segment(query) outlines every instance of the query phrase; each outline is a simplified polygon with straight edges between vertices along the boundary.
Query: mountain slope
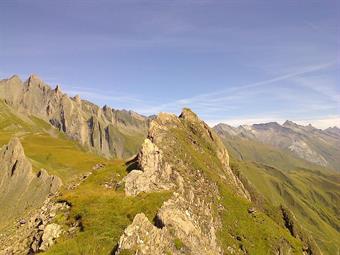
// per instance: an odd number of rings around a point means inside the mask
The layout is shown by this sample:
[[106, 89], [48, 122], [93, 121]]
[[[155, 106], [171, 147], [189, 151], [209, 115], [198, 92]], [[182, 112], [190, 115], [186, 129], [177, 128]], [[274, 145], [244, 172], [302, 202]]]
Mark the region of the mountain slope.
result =
[[[0, 231], [0, 255], [7, 254], [11, 251], [15, 254], [27, 254], [29, 248], [33, 252], [45, 250], [41, 242], [45, 229], [51, 226], [68, 234], [58, 238], [58, 244], [51, 250], [51, 254], [64, 254], [68, 251], [72, 254], [109, 254], [116, 244], [122, 231], [131, 221], [134, 215], [141, 212], [152, 218], [160, 204], [167, 197], [167, 193], [161, 193], [139, 196], [134, 199], [125, 197], [123, 191], [115, 191], [115, 186], [124, 175], [126, 175], [124, 162], [109, 160], [86, 150], [76, 142], [69, 139], [64, 133], [60, 132], [45, 121], [36, 117], [20, 113], [0, 100], [0, 146], [8, 143], [12, 136], [16, 136], [20, 138], [27, 156], [33, 167], [33, 171], [36, 175], [40, 168], [46, 168], [48, 172], [61, 178], [64, 185], [58, 197], [52, 197], [40, 208], [37, 202], [35, 206], [37, 210], [28, 215], [15, 210], [11, 210], [15, 219], [8, 221], [5, 228]], [[27, 222], [18, 228], [18, 222], [22, 221]], [[79, 215], [83, 216], [82, 222], [78, 219]], [[80, 228], [80, 224], [84, 224], [85, 228]], [[50, 239], [52, 246], [55, 240]], [[17, 185], [13, 185], [14, 190]]]
[[[46, 199], [40, 208], [41, 203], [35, 204], [36, 211], [29, 215], [23, 214], [17, 209], [12, 210], [16, 216], [7, 222], [8, 228], [0, 230], [0, 246], [13, 251], [28, 250], [32, 253], [41, 252], [45, 254], [130, 254], [137, 250], [142, 254], [199, 254], [321, 254], [306, 229], [299, 227], [301, 221], [307, 230], [313, 232], [306, 223], [316, 222], [315, 226], [322, 227], [316, 238], [324, 238], [328, 235], [337, 238], [334, 228], [329, 226], [338, 224], [337, 207], [333, 205], [338, 199], [336, 176], [327, 175], [322, 167], [315, 167], [311, 173], [303, 168], [312, 164], [282, 153], [277, 156], [275, 147], [268, 158], [257, 152], [250, 155], [268, 160], [274, 159], [275, 167], [269, 168], [267, 164], [257, 164], [247, 161], [247, 153], [257, 149], [256, 141], [244, 150], [239, 144], [248, 144], [248, 138], [245, 143], [233, 141], [231, 150], [231, 168], [229, 164], [229, 155], [218, 135], [188, 109], [184, 109], [181, 115], [161, 114], [150, 123], [147, 139], [142, 143], [143, 133], [130, 148], [128, 139], [119, 140], [114, 146], [122, 148], [123, 155], [130, 155], [128, 148], [135, 150], [142, 145], [137, 157], [127, 162], [108, 159], [106, 153], [88, 145], [79, 145], [79, 140], [72, 137], [73, 119], [80, 112], [83, 120], [98, 111], [98, 130], [109, 122], [103, 116], [105, 110], [82, 100], [80, 109], [75, 104], [80, 98], [69, 98], [58, 89], [52, 90], [34, 76], [24, 83], [16, 81], [17, 77], [0, 83], [0, 95], [5, 101], [0, 100], [0, 145], [7, 144], [14, 135], [19, 138], [32, 169], [33, 176], [37, 176], [42, 167], [50, 174], [59, 177], [64, 184], [59, 193]], [[296, 211], [297, 221], [288, 209], [301, 207], [307, 212], [304, 219]], [[121, 125], [128, 128], [127, 132], [134, 132], [130, 126], [135, 126], [139, 133], [139, 124], [129, 124], [126, 120], [116, 126], [123, 133]], [[43, 108], [52, 104], [54, 110], [45, 115]], [[66, 115], [71, 118], [65, 122], [64, 111], [69, 105], [71, 110]], [[290, 162], [276, 164], [280, 157]], [[329, 246], [329, 251], [334, 251], [336, 242]], [[238, 157], [246, 159], [237, 163], [234, 152]], [[101, 135], [95, 132], [91, 136], [100, 139]], [[300, 195], [307, 190], [313, 192], [305, 196]], [[267, 156], [266, 145], [262, 146], [263, 153]], [[271, 191], [272, 197], [261, 195]], [[293, 166], [297, 172], [288, 173]], [[309, 189], [308, 185], [314, 185], [314, 189]], [[14, 182], [13, 190], [19, 185]], [[335, 130], [328, 130], [334, 135]], [[23, 220], [26, 224], [19, 224]]]
[[73, 98], [69, 97], [61, 91], [59, 85], [54, 89], [52, 89], [36, 76], [31, 75], [26, 82], [22, 82], [18, 76], [14, 76], [9, 79], [0, 81], [0, 97], [5, 103], [16, 111], [25, 115], [31, 115], [44, 120], [63, 132], [72, 139], [77, 141], [83, 146], [99, 153], [107, 157], [128, 157], [136, 153], [145, 136], [148, 124], [148, 119], [133, 112], [114, 110], [106, 106], [101, 108], [87, 101], [81, 99], [77, 96]]
[[137, 161], [134, 165], [138, 170], [133, 170], [124, 178], [125, 184], [125, 191], [127, 195], [134, 195], [140, 192], [149, 192], [161, 190], [174, 190], [172, 196], [162, 205], [155, 218], [154, 224], [146, 219], [142, 214], [138, 214], [131, 225], [124, 232], [120, 239], [116, 254], [171, 254], [302, 254], [304, 249], [312, 254], [318, 254], [318, 251], [307, 244], [303, 245], [299, 239], [292, 236], [285, 226], [283, 218], [278, 209], [272, 208], [277, 214], [277, 221], [269, 217], [264, 213], [251, 208], [250, 195], [238, 178], [229, 167], [229, 156], [218, 136], [202, 121], [188, 109], [184, 109], [179, 117], [167, 114], [160, 114], [151, 124], [148, 137], [142, 148]]
[[285, 151], [290, 151], [298, 157], [310, 162], [332, 169], [339, 170], [340, 162], [340, 136], [335, 129], [322, 130], [314, 128], [311, 125], [305, 126], [298, 125], [290, 121], [286, 121], [282, 126], [277, 123], [255, 124], [251, 126], [240, 126], [237, 128], [232, 127], [225, 124], [218, 124], [213, 128], [220, 134], [245, 138], [249, 140], [263, 143]]
[[314, 237], [318, 244], [322, 249], [324, 254], [336, 254], [340, 246], [340, 243], [336, 240], [340, 240], [339, 226], [340, 222], [339, 214], [340, 194], [340, 175], [323, 167], [316, 165], [295, 157], [292, 152], [281, 150], [265, 144], [236, 135], [230, 135], [230, 132], [222, 132], [220, 128], [218, 132], [231, 155], [232, 168], [249, 181], [250, 185], [270, 203], [276, 205], [284, 205], [292, 210], [297, 218], [299, 223]]

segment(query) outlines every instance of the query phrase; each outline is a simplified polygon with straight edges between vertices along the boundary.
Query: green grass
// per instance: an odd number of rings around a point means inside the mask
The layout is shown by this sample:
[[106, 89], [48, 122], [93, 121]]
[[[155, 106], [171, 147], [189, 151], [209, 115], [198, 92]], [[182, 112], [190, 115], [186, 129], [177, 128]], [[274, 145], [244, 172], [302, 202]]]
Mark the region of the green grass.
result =
[[293, 247], [292, 254], [301, 254], [302, 243], [290, 235], [289, 231], [278, 224], [272, 219], [262, 212], [258, 211], [253, 214], [248, 214], [248, 208], [252, 206], [250, 203], [247, 203], [243, 200], [230, 193], [225, 187], [221, 186], [220, 189], [222, 193], [222, 199], [221, 204], [227, 209], [222, 215], [222, 222], [223, 228], [219, 236], [221, 240], [226, 240], [222, 243], [226, 251], [228, 246], [240, 248], [250, 254], [268, 254], [268, 252], [272, 253], [278, 250], [281, 245], [285, 242], [290, 244]]
[[174, 241], [175, 248], [178, 250], [181, 250], [184, 246], [183, 242], [178, 238], [175, 238]]
[[335, 254], [340, 246], [340, 233], [339, 235], [340, 223], [339, 214], [340, 194], [339, 175], [333, 175], [301, 168], [296, 168], [290, 171], [285, 170], [281, 170], [258, 163], [242, 161], [235, 161], [231, 164], [240, 171], [241, 175], [245, 176], [256, 189], [261, 194], [272, 204], [275, 206], [282, 204], [293, 211], [298, 221], [305, 231], [313, 236], [319, 246], [325, 254]]
[[[75, 219], [80, 217], [84, 228], [82, 231], [73, 236], [63, 236], [54, 247], [45, 254], [110, 254], [114, 248], [125, 228], [130, 224], [137, 213], [143, 212], [152, 221], [163, 202], [172, 195], [168, 192], [162, 192], [146, 194], [141, 194], [136, 197], [126, 197], [122, 189], [116, 190], [104, 188], [103, 183], [110, 181], [119, 182], [127, 172], [123, 161], [106, 159], [87, 151], [75, 142], [67, 139], [65, 135], [59, 132], [44, 121], [34, 117], [26, 117], [20, 116], [13, 112], [4, 104], [0, 100], [0, 146], [7, 144], [12, 136], [18, 136], [22, 142], [26, 155], [31, 161], [35, 171], [44, 168], [51, 174], [59, 176], [65, 185], [61, 192], [60, 200], [65, 200], [72, 204], [70, 215], [66, 217], [63, 213], [57, 215], [53, 222], [60, 224], [67, 230]], [[92, 170], [93, 166], [98, 163], [104, 163], [105, 167], [93, 172], [93, 174], [75, 190], [66, 190], [67, 183], [75, 181], [81, 175]], [[144, 138], [140, 135], [123, 135], [130, 153], [135, 153], [136, 147]]]
[[323, 167], [319, 166], [296, 157], [292, 152], [278, 149], [268, 145], [255, 141], [238, 137], [230, 136], [224, 136], [222, 139], [231, 157], [238, 160], [243, 160], [255, 162], [260, 162], [265, 164], [271, 166], [279, 168], [283, 170], [289, 170], [294, 167], [300, 167], [318, 171], [329, 171]]
[[314, 238], [324, 254], [336, 254], [340, 248], [340, 210], [339, 206], [340, 202], [340, 175], [334, 172], [320, 166], [312, 164], [296, 157], [289, 152], [280, 150], [264, 144], [254, 141], [247, 140], [237, 137], [225, 136], [223, 140], [231, 156], [231, 166], [250, 182], [251, 186], [267, 200], [269, 204], [276, 206], [282, 204], [289, 208], [294, 213], [303, 229]]
[[84, 230], [72, 238], [66, 237], [58, 241], [58, 243], [49, 250], [46, 254], [109, 254], [113, 250], [125, 228], [131, 223], [136, 214], [142, 212], [152, 221], [163, 202], [170, 197], [170, 193], [166, 192], [161, 192], [146, 194], [142, 194], [136, 197], [126, 197], [123, 191], [116, 191], [112, 189], [108, 189], [103, 186], [104, 182], [113, 180], [119, 182], [126, 171], [126, 167], [121, 161], [113, 162], [102, 169], [95, 172], [82, 184], [75, 191], [65, 191], [61, 198], [73, 204], [69, 221], [72, 222], [76, 217], [81, 218]]
[[[214, 198], [212, 201], [214, 205], [216, 215], [219, 214], [222, 220], [222, 227], [218, 233], [218, 240], [226, 253], [231, 246], [235, 250], [241, 249], [245, 250], [250, 254], [270, 254], [276, 251], [286, 243], [292, 247], [292, 254], [301, 254], [302, 248], [302, 243], [291, 235], [289, 231], [266, 214], [259, 211], [254, 217], [248, 213], [248, 208], [253, 205], [244, 199], [237, 196], [234, 189], [229, 185], [220, 176], [223, 172], [220, 162], [216, 154], [216, 145], [204, 137], [204, 131], [200, 130], [198, 125], [192, 125], [184, 122], [187, 128], [171, 129], [166, 135], [167, 139], [163, 141], [162, 147], [167, 147], [165, 155], [167, 158], [175, 162], [179, 156], [191, 169], [197, 169], [204, 173], [206, 177], [217, 184], [222, 199]], [[218, 212], [219, 205], [226, 209]], [[276, 214], [279, 214], [278, 207]], [[189, 169], [183, 169], [185, 172]], [[196, 181], [192, 180], [193, 184]]]
[[[53, 128], [46, 122], [40, 119], [33, 117], [24, 117], [15, 113], [6, 105], [0, 100], [0, 146], [8, 143], [11, 137], [15, 136], [19, 137], [23, 145], [27, 157], [31, 160], [34, 170], [38, 170], [44, 168], [51, 174], [59, 176], [65, 185], [76, 176], [91, 170], [94, 165], [99, 162], [105, 163], [109, 161], [93, 153], [89, 153], [75, 142], [68, 139], [64, 134]], [[16, 128], [12, 128], [14, 125]]]
[[[151, 221], [162, 204], [171, 195], [166, 192], [143, 194], [136, 197], [126, 197], [121, 189], [116, 191], [104, 188], [103, 183], [107, 181], [119, 182], [126, 173], [126, 167], [122, 161], [111, 161], [86, 151], [75, 142], [69, 140], [47, 123], [36, 118], [23, 117], [14, 113], [0, 101], [0, 145], [6, 144], [13, 135], [19, 136], [23, 144], [26, 154], [30, 159], [35, 170], [45, 168], [49, 173], [61, 177], [65, 186], [80, 174], [90, 171], [95, 164], [104, 163], [105, 167], [95, 172], [74, 191], [63, 190], [61, 199], [69, 201], [72, 205], [71, 214], [69, 218], [59, 214], [55, 220], [66, 228], [77, 218], [81, 217], [85, 229], [74, 236], [61, 238], [46, 254], [109, 254], [117, 243], [124, 229], [130, 224], [137, 213], [144, 212]], [[231, 155], [236, 155], [236, 151], [240, 151], [243, 158], [249, 154], [252, 161], [262, 161], [267, 164], [233, 160], [233, 165], [267, 200], [275, 205], [284, 204], [294, 212], [306, 230], [312, 234], [326, 254], [335, 254], [340, 245], [338, 208], [339, 200], [339, 177], [317, 169], [307, 170], [305, 164], [296, 163], [295, 159], [286, 158], [286, 153], [278, 154], [274, 151], [268, 152], [267, 148], [234, 143]], [[247, 210], [252, 204], [234, 195], [234, 191], [219, 178], [221, 165], [215, 154], [214, 146], [203, 138], [188, 131], [196, 127], [180, 130], [171, 130], [166, 141], [176, 141], [172, 150], [168, 150], [168, 157], [175, 161], [177, 157], [183, 157], [192, 168], [199, 169], [210, 179], [218, 184], [222, 199], [213, 201], [216, 209], [220, 203], [225, 209], [220, 215], [222, 220], [222, 228], [218, 234], [219, 242], [226, 251], [229, 247], [243, 248], [250, 254], [267, 254], [286, 242], [292, 246], [294, 254], [301, 249], [301, 243], [290, 235], [287, 229], [283, 228], [275, 207], [266, 208], [265, 213], [258, 211], [255, 216], [249, 214]], [[142, 140], [141, 136], [130, 135], [126, 139], [127, 147], [131, 153]], [[196, 150], [191, 140], [193, 136], [200, 146], [200, 150]], [[264, 161], [261, 154], [266, 154]]]

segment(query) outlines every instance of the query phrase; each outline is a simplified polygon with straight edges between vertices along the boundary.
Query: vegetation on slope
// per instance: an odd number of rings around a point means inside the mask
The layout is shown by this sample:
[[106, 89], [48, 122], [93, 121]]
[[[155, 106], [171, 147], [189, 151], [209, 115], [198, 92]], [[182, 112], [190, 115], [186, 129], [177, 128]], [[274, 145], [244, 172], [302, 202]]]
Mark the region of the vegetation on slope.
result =
[[231, 164], [235, 171], [240, 172], [244, 179], [248, 180], [256, 192], [260, 193], [267, 202], [261, 200], [261, 203], [271, 204], [275, 206], [284, 205], [292, 211], [300, 224], [306, 232], [312, 235], [324, 254], [336, 254], [340, 248], [340, 210], [339, 206], [340, 202], [340, 177], [337, 173], [294, 157], [291, 154], [254, 141], [245, 140], [235, 137], [233, 138], [224, 138], [224, 142], [231, 155]]
[[[292, 248], [293, 254], [301, 254], [302, 250], [302, 243], [291, 235], [288, 229], [285, 228], [283, 224], [280, 225], [263, 212], [259, 211], [250, 214], [248, 210], [255, 205], [236, 195], [234, 190], [228, 186], [217, 170], [221, 168], [215, 149], [216, 144], [207, 142], [198, 126], [184, 120], [184, 124], [188, 127], [185, 129], [173, 129], [167, 133], [163, 146], [172, 148], [167, 151], [171, 154], [165, 156], [175, 161], [179, 156], [182, 160], [190, 162], [192, 169], [196, 169], [203, 173], [209, 179], [217, 184], [220, 192], [220, 197], [214, 199], [215, 213], [220, 215], [222, 220], [221, 228], [218, 237], [220, 243], [226, 254], [233, 252], [237, 255], [240, 251], [250, 254], [268, 254], [277, 252], [281, 249]], [[277, 213], [278, 215], [280, 210], [276, 207]], [[193, 178], [192, 182], [196, 182]]]
[[[112, 183], [114, 188], [126, 173], [126, 167], [122, 161], [111, 161], [88, 152], [53, 128], [47, 123], [38, 119], [19, 115], [0, 102], [0, 145], [7, 143], [12, 135], [18, 136], [22, 141], [26, 154], [30, 158], [35, 169], [45, 168], [51, 174], [62, 177], [64, 185], [60, 199], [65, 200], [72, 204], [70, 216], [65, 218], [61, 216], [57, 219], [59, 223], [69, 227], [75, 221], [81, 219], [82, 225], [82, 231], [76, 234], [62, 238], [47, 254], [108, 254], [112, 251], [125, 227], [130, 224], [137, 213], [143, 212], [152, 220], [163, 201], [169, 197], [169, 193], [160, 193], [142, 194], [134, 198], [126, 197], [121, 189], [109, 188], [105, 187], [105, 183]], [[177, 153], [186, 155], [193, 167], [202, 171], [212, 180], [218, 183], [221, 197], [215, 201], [216, 213], [221, 215], [223, 226], [219, 235], [220, 242], [224, 249], [240, 249], [252, 254], [266, 254], [270, 251], [274, 251], [289, 244], [297, 254], [301, 251], [302, 245], [300, 241], [292, 237], [281, 221], [279, 211], [275, 208], [262, 212], [249, 213], [248, 209], [254, 205], [238, 197], [227, 187], [222, 183], [221, 179], [215, 171], [217, 162], [211, 146], [198, 135], [194, 137], [182, 130], [173, 130], [170, 140], [175, 141]], [[291, 208], [301, 222], [306, 222], [305, 227], [311, 231], [323, 249], [331, 254], [335, 252], [339, 244], [335, 240], [339, 240], [339, 229], [329, 228], [330, 223], [339, 228], [339, 218], [333, 215], [339, 215], [336, 204], [339, 200], [338, 185], [340, 179], [333, 179], [324, 174], [297, 168], [288, 174], [289, 164], [284, 167], [285, 171], [275, 170], [264, 165], [243, 161], [234, 161], [233, 166], [239, 170], [269, 201], [278, 204], [284, 204]], [[66, 189], [76, 178], [90, 171], [94, 172], [79, 186], [73, 190]], [[92, 167], [99, 163], [106, 166], [94, 171]], [[199, 150], [195, 149], [193, 141], [201, 145]], [[320, 179], [315, 187], [316, 177]], [[219, 207], [226, 209], [220, 211]]]
[[[137, 213], [143, 212], [152, 220], [163, 201], [167, 199], [169, 194], [165, 192], [142, 194], [135, 198], [126, 197], [122, 189], [115, 190], [115, 186], [127, 173], [124, 161], [106, 159], [85, 150], [75, 142], [67, 139], [65, 135], [53, 128], [47, 123], [36, 118], [18, 115], [0, 101], [0, 146], [7, 143], [12, 136], [19, 137], [25, 150], [26, 155], [31, 161], [33, 166], [36, 171], [42, 168], [46, 169], [50, 174], [57, 175], [62, 179], [64, 186], [58, 199], [65, 201], [72, 205], [69, 216], [60, 215], [56, 217], [57, 224], [63, 224], [66, 230], [77, 220], [81, 219], [82, 225], [82, 231], [72, 236], [65, 235], [47, 254], [110, 254], [126, 226], [130, 224]], [[81, 177], [89, 172], [93, 173], [75, 189], [67, 189]], [[92, 168], [98, 164], [105, 166], [96, 170]], [[105, 183], [113, 184], [109, 188], [105, 187]], [[140, 142], [131, 137], [133, 143]]]
[[74, 236], [65, 235], [58, 243], [49, 250], [46, 254], [85, 254], [89, 255], [94, 254], [110, 254], [113, 250], [125, 228], [130, 224], [137, 213], [143, 212], [151, 221], [155, 216], [157, 211], [165, 200], [169, 197], [168, 193], [163, 192], [147, 194], [142, 194], [136, 197], [126, 197], [123, 189], [117, 190], [113, 188], [106, 188], [104, 183], [109, 183], [116, 185], [126, 173], [126, 167], [124, 163], [120, 161], [115, 161], [96, 171], [82, 184], [78, 188], [74, 190], [64, 192], [60, 199], [68, 201], [72, 206], [71, 213], [68, 219], [64, 219], [62, 223], [70, 226], [77, 219], [81, 219], [82, 225], [82, 230]]

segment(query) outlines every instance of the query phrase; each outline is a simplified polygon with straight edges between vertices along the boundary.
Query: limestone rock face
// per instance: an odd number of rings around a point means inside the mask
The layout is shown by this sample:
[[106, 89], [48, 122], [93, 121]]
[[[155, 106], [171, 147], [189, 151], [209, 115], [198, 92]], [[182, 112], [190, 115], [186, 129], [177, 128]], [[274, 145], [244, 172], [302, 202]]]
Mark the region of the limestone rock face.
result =
[[57, 177], [48, 175], [47, 170], [42, 170], [35, 174], [32, 170], [32, 166], [29, 160], [25, 156], [23, 148], [18, 138], [12, 138], [8, 145], [3, 146], [0, 152], [0, 203], [1, 205], [0, 226], [14, 217], [19, 215], [29, 208], [36, 208], [40, 206], [48, 196], [50, 194], [56, 193], [62, 184], [60, 179]]
[[51, 223], [45, 227], [42, 237], [42, 242], [40, 248], [41, 251], [45, 251], [54, 244], [56, 239], [61, 235], [62, 231], [62, 229], [60, 225], [53, 223]]
[[[59, 86], [53, 89], [47, 85], [37, 76], [31, 75], [26, 82], [22, 82], [19, 77], [14, 76], [9, 79], [0, 81], [0, 99], [17, 111], [26, 115], [32, 115], [42, 119], [48, 122], [53, 126], [63, 132], [72, 139], [76, 140], [82, 145], [107, 157], [128, 157], [136, 153], [139, 143], [135, 141], [138, 138], [142, 142], [146, 134], [149, 121], [146, 117], [142, 116], [130, 111], [112, 109], [106, 106], [102, 108], [85, 100], [81, 100], [79, 96], [71, 98], [61, 91]], [[126, 146], [127, 142], [136, 143], [135, 148], [131, 149]], [[126, 139], [133, 139], [130, 142]]]
[[148, 139], [146, 139], [143, 144], [140, 152], [138, 156], [138, 164], [142, 170], [133, 170], [124, 178], [125, 184], [125, 190], [127, 195], [137, 195], [142, 192], [147, 192], [159, 190], [168, 190], [175, 186], [170, 182], [170, 178], [172, 174], [172, 170], [169, 164], [163, 161], [163, 154], [161, 150], [153, 143]]
[[170, 240], [170, 236], [166, 228], [160, 229], [151, 224], [147, 217], [142, 213], [136, 215], [134, 219], [132, 224], [127, 227], [124, 232], [120, 239], [119, 244], [119, 249], [117, 252], [118, 254], [124, 250], [133, 250], [138, 245], [140, 254], [162, 254], [166, 251], [172, 251], [172, 254], [178, 254], [175, 250], [174, 244]]
[[155, 218], [155, 226], [143, 215], [137, 215], [132, 223], [125, 231], [120, 240], [116, 254], [120, 254], [125, 249], [131, 250], [137, 254], [224, 254], [217, 240], [217, 232], [221, 226], [221, 220], [214, 210], [214, 204], [220, 197], [218, 185], [210, 176], [210, 171], [233, 190], [235, 194], [246, 199], [250, 200], [249, 194], [238, 178], [229, 167], [229, 158], [228, 153], [217, 135], [189, 109], [184, 109], [181, 115], [177, 118], [175, 115], [162, 113], [150, 123], [148, 135], [136, 160], [139, 169], [131, 171], [125, 178], [125, 194], [134, 196], [142, 192], [148, 192], [166, 190], [173, 192], [172, 197], [162, 205]]

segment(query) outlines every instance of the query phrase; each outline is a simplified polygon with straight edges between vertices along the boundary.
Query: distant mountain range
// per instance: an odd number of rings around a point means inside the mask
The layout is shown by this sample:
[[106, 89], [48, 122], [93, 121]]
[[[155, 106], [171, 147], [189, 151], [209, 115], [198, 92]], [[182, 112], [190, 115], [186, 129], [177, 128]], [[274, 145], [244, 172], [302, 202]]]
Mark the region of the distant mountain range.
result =
[[298, 157], [310, 162], [313, 163], [340, 171], [340, 129], [336, 127], [329, 128], [324, 130], [318, 129], [311, 125], [305, 126], [299, 125], [291, 121], [286, 121], [283, 125], [273, 122], [262, 124], [246, 125], [242, 125], [238, 127], [233, 127], [222, 123], [215, 126], [214, 129], [220, 136], [225, 138], [230, 137], [237, 137], [241, 139], [251, 140], [266, 144], [282, 150], [291, 152]]

